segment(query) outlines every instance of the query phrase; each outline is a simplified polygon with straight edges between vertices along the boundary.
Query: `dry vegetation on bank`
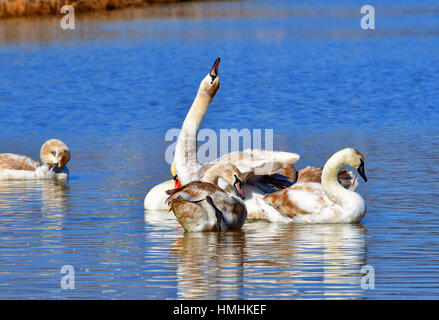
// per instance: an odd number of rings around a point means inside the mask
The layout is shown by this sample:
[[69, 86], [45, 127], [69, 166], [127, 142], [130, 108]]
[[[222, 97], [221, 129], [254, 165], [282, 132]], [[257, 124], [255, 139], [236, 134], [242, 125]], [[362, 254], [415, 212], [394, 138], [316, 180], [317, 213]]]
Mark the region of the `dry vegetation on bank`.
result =
[[15, 17], [35, 15], [59, 14], [61, 7], [68, 4], [73, 6], [76, 11], [107, 10], [136, 6], [141, 6], [153, 3], [163, 3], [189, 1], [187, 0], [0, 0], [0, 18], [11, 17]]

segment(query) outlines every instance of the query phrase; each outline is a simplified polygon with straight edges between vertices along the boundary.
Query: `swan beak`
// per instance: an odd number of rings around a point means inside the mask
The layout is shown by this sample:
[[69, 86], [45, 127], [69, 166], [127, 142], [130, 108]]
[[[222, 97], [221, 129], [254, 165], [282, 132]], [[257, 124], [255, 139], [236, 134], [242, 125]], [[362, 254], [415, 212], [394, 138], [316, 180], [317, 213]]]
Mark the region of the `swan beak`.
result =
[[242, 199], [245, 199], [245, 195], [241, 187], [241, 181], [237, 180], [239, 181], [235, 182], [234, 186], [239, 195]]
[[362, 159], [360, 165], [357, 170], [360, 175], [364, 180], [366, 182], [367, 182], [367, 178], [365, 174], [364, 163], [364, 162]]
[[175, 183], [175, 184], [174, 188], [177, 189], [181, 187], [181, 182], [176, 174], [173, 178]]
[[215, 61], [213, 66], [210, 72], [211, 73], [209, 73], [212, 78], [213, 81], [218, 75], [218, 70], [219, 64], [221, 59], [218, 57]]

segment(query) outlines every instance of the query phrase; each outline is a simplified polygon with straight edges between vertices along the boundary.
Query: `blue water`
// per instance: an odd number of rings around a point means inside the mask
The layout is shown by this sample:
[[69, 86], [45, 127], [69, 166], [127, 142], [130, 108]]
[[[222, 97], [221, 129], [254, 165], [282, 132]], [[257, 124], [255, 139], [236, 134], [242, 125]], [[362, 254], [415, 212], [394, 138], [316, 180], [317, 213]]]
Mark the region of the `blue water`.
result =
[[[62, 31], [57, 17], [0, 20], [0, 151], [26, 154], [38, 159], [41, 143], [50, 138], [60, 138], [71, 147], [70, 182], [0, 182], [0, 298], [117, 298], [121, 299], [230, 298], [273, 298], [434, 299], [439, 295], [439, 4], [435, 1], [375, 2], [376, 30], [361, 30], [360, 1], [308, 2], [278, 0], [189, 3], [76, 15], [76, 30]], [[364, 152], [368, 180], [357, 189], [367, 202], [368, 212], [360, 225], [322, 225], [302, 226], [270, 224], [262, 222], [246, 223], [242, 232], [225, 234], [184, 234], [172, 214], [144, 212], [143, 200], [149, 188], [171, 177], [163, 154], [170, 143], [164, 140], [167, 129], [180, 127], [200, 82], [217, 56], [221, 57], [220, 73], [221, 87], [202, 125], [219, 133], [220, 128], [274, 129], [274, 149], [293, 151], [302, 155], [297, 167], [323, 164], [333, 152], [350, 145]], [[62, 265], [75, 267], [75, 290], [65, 290], [60, 287]], [[363, 289], [360, 284], [364, 264], [375, 269], [375, 289]]]

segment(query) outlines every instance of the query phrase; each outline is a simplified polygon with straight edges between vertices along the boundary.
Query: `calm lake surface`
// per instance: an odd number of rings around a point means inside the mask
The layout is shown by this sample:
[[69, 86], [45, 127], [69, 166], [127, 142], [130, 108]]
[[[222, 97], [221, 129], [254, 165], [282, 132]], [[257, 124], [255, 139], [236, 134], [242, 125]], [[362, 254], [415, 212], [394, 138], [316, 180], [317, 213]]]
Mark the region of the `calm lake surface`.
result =
[[[58, 17], [0, 20], [0, 151], [26, 154], [38, 159], [41, 143], [50, 138], [58, 138], [68, 143], [72, 154], [69, 183], [44, 182], [0, 182], [0, 298], [189, 299], [263, 298], [432, 299], [439, 297], [439, 6], [438, 1], [375, 1], [376, 30], [360, 29], [362, 1], [336, 1], [331, 5], [319, 0], [310, 2], [292, 1], [247, 1], [188, 3], [76, 15], [76, 30], [61, 30]], [[241, 232], [222, 234], [185, 234], [171, 213], [144, 212], [143, 201], [148, 189], [171, 177], [164, 153], [170, 143], [165, 141], [166, 130], [180, 127], [201, 81], [217, 56], [221, 57], [220, 73], [221, 87], [202, 125], [219, 133], [220, 129], [274, 129], [274, 149], [296, 152], [302, 156], [296, 166], [323, 165], [331, 154], [345, 147], [355, 147], [364, 153], [368, 183], [361, 182], [358, 191], [367, 201], [368, 211], [361, 224], [296, 226], [255, 222], [246, 224]], [[61, 290], [61, 267], [69, 264], [75, 269], [75, 290]], [[364, 290], [360, 284], [364, 265], [375, 268], [375, 289]]]

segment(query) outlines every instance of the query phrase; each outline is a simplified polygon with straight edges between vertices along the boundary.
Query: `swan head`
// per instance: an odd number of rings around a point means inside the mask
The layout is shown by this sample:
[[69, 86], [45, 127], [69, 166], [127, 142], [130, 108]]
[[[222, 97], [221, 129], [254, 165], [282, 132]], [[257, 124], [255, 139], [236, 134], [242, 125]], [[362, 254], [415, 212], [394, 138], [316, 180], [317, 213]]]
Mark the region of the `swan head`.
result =
[[364, 180], [366, 182], [367, 182], [367, 178], [365, 174], [364, 163], [364, 157], [361, 152], [355, 149], [351, 148], [347, 148], [346, 150], [345, 148], [346, 156], [346, 164], [357, 170], [357, 171]]
[[245, 199], [245, 195], [242, 189], [243, 182], [246, 178], [235, 165], [231, 164], [227, 164], [227, 165], [222, 166], [219, 176], [226, 181], [229, 185], [233, 187], [237, 194], [243, 199]]
[[56, 139], [50, 139], [44, 143], [40, 151], [40, 157], [42, 162], [48, 166], [49, 166], [50, 170], [55, 171], [63, 167], [67, 164], [70, 159], [70, 153], [69, 149], [65, 143], [60, 140]]
[[212, 99], [213, 99], [217, 92], [219, 88], [220, 84], [218, 73], [218, 69], [220, 61], [220, 60], [219, 56], [215, 61], [211, 70], [201, 82], [200, 85], [199, 90], [198, 92], [206, 95]]
[[180, 179], [178, 177], [174, 163], [175, 162], [173, 162], [170, 169], [175, 183], [174, 188], [177, 189], [181, 187], [182, 186], [181, 183]]

